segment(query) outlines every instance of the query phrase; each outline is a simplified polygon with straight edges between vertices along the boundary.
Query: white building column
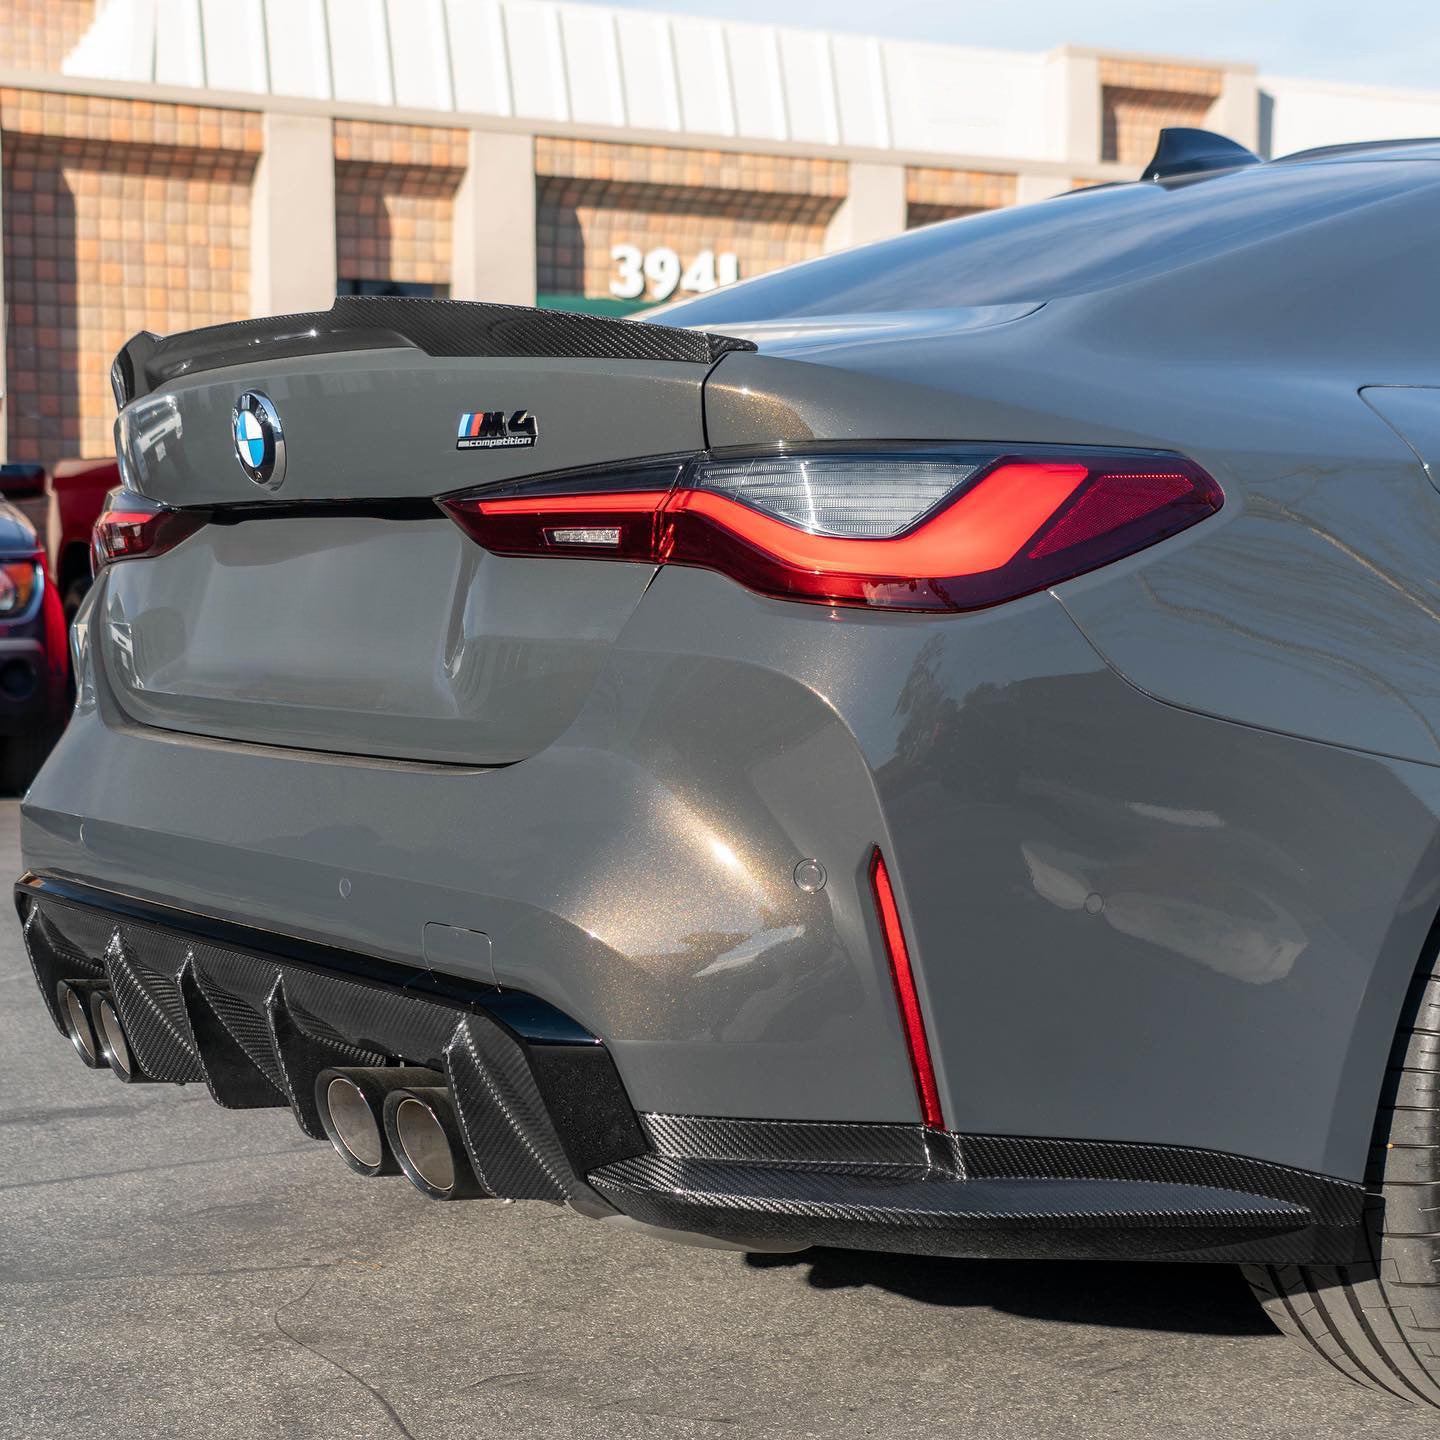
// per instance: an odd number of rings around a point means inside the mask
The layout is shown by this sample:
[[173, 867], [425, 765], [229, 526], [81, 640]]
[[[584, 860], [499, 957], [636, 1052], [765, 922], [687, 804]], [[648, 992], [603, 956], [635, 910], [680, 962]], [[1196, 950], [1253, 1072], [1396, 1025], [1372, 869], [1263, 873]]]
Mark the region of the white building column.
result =
[[535, 144], [532, 135], [470, 131], [467, 170], [455, 194], [451, 288], [452, 298], [534, 306], [537, 292]]
[[855, 161], [849, 165], [848, 193], [827, 227], [824, 248], [827, 253], [866, 243], [900, 233], [907, 227], [905, 166]]
[[255, 171], [251, 212], [251, 309], [256, 316], [329, 309], [336, 293], [336, 236], [333, 121], [327, 116], [263, 113], [263, 149]]
[[1101, 161], [1103, 138], [1103, 122], [1099, 59], [1096, 55], [1078, 52], [1066, 45], [1046, 55], [1049, 158], [1068, 162], [1078, 167], [1077, 174]]
[[1257, 75], [1253, 67], [1231, 67], [1224, 70], [1221, 92], [1207, 115], [1207, 127], [1224, 135], [1258, 153], [1260, 142], [1260, 99]]

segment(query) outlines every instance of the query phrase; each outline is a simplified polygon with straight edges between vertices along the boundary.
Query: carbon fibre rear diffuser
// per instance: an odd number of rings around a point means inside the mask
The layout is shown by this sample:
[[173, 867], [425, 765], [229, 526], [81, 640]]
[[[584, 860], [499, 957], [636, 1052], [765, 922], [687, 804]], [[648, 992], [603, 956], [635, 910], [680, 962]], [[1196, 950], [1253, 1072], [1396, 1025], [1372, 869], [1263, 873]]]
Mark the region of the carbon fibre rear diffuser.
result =
[[205, 1083], [218, 1103], [229, 1108], [289, 1107], [305, 1134], [324, 1136], [314, 1101], [315, 1078], [326, 1068], [405, 1062], [441, 1071], [453, 1094], [471, 1166], [483, 1189], [496, 1196], [565, 1202], [594, 1217], [622, 1214], [645, 1225], [769, 1249], [827, 1245], [934, 1255], [1345, 1263], [1356, 1258], [1364, 1190], [1357, 1184], [1256, 1160], [1176, 1146], [952, 1134], [917, 1125], [771, 1121], [635, 1113], [604, 1043], [544, 1001], [50, 877], [27, 874], [15, 887], [28, 953], [52, 1019], [63, 1032], [55, 988], [64, 979], [108, 982], [136, 1063], [146, 1079]]

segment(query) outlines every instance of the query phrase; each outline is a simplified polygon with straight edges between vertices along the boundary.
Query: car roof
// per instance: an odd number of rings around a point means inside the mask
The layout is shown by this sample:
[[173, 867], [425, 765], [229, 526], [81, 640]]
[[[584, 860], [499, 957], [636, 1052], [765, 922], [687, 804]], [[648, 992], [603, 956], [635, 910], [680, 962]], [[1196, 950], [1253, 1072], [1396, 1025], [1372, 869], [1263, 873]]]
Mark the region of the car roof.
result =
[[1268, 163], [1277, 164], [1313, 163], [1353, 158], [1368, 161], [1393, 159], [1400, 160], [1440, 159], [1440, 138], [1423, 137], [1408, 139], [1392, 139], [1352, 142], [1312, 148], [1279, 157]]
[[1251, 264], [1262, 242], [1289, 245], [1276, 277], [1304, 264], [1330, 225], [1395, 200], [1419, 204], [1429, 216], [1440, 203], [1440, 173], [1427, 162], [1440, 156], [1440, 140], [1328, 148], [1281, 162], [1249, 163], [1076, 191], [1029, 205], [998, 209], [918, 228], [848, 251], [840, 251], [681, 302], [654, 317], [666, 323], [714, 328], [809, 316], [1044, 303], [1124, 286], [1233, 253]]

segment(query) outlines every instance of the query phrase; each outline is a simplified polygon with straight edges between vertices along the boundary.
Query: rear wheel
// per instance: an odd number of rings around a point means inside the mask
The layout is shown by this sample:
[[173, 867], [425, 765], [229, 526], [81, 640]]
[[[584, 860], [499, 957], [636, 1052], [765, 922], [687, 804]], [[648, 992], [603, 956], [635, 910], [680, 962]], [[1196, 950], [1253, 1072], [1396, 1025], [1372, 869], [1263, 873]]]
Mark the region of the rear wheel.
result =
[[1433, 942], [1410, 990], [1387, 1072], [1366, 1180], [1365, 1263], [1346, 1266], [1246, 1266], [1246, 1277], [1277, 1328], [1301, 1341], [1348, 1378], [1412, 1402], [1440, 1406], [1440, 963]]

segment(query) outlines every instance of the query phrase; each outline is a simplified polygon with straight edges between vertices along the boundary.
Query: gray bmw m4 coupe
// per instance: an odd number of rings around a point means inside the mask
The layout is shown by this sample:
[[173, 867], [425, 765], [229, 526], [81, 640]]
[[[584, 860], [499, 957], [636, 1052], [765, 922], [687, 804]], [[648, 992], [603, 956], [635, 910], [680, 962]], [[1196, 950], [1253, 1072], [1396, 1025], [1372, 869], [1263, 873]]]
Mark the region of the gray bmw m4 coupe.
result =
[[344, 297], [330, 311], [130, 340], [113, 366], [122, 477], [94, 534], [98, 579], [74, 625], [75, 717], [25, 799], [18, 909], [43, 1004], [87, 1064], [127, 1081], [203, 1084], [222, 1107], [283, 1107], [362, 1176], [400, 1175], [435, 1199], [545, 1199], [605, 1224], [760, 1251], [828, 1245], [950, 1256], [1099, 1257], [1241, 1263], [1272, 1317], [1347, 1375], [1413, 1400], [1440, 1402], [1440, 929], [1440, 141], [1342, 147], [1271, 162], [1194, 133], [1168, 137], [1145, 179], [929, 227], [704, 295], [643, 322], [459, 302]]

